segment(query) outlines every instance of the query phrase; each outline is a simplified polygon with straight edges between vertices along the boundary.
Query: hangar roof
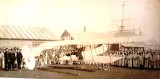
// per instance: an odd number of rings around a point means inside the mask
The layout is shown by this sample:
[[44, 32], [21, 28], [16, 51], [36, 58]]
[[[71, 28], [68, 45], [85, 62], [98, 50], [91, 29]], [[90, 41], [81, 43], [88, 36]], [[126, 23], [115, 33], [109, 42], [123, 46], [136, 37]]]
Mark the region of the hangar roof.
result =
[[55, 34], [49, 30], [45, 28], [34, 27], [30, 27], [16, 26], [0, 26], [0, 39], [8, 39], [23, 40], [45, 40], [43, 41], [48, 40], [58, 40], [57, 36]]

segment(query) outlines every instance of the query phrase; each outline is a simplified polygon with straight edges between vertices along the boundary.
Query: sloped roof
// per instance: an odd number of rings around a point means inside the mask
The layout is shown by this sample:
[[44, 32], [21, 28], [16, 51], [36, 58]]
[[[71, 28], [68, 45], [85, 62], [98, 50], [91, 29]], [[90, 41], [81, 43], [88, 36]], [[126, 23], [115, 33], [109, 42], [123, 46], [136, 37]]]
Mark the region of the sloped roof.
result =
[[117, 32], [111, 31], [113, 32], [92, 32], [84, 31], [86, 32], [80, 31], [82, 32], [77, 32], [69, 31], [65, 30], [62, 34], [61, 37], [65, 36], [66, 35], [71, 35], [69, 36], [74, 37], [72, 38], [76, 40], [89, 39], [96, 39], [94, 38], [101, 39], [108, 38], [123, 37], [130, 37], [130, 38], [134, 37], [135, 39], [135, 36], [139, 36], [137, 34], [131, 31]]
[[139, 42], [124, 42], [120, 44], [127, 47], [145, 47], [146, 45], [146, 43], [141, 41]]
[[21, 39], [25, 40], [23, 39], [28, 40], [58, 40], [58, 39], [53, 32], [52, 32], [45, 28], [33, 27], [29, 27], [15, 26], [0, 26], [0, 39], [14, 39], [19, 40], [17, 39]]
[[61, 37], [68, 35], [70, 35], [71, 36], [69, 32], [66, 30], [62, 33]]
[[[120, 43], [124, 46], [129, 46], [138, 47], [142, 47], [146, 45], [146, 44], [142, 38], [142, 37], [143, 36], [139, 35], [133, 31], [125, 31], [121, 32], [117, 31], [105, 32], [90, 32], [84, 31], [86, 32], [80, 31], [82, 32], [77, 32], [69, 31], [65, 30], [62, 35], [62, 36], [65, 35], [70, 35], [74, 40], [78, 40], [93, 39], [108, 39], [120, 41], [123, 43]], [[130, 40], [130, 44], [129, 42]]]

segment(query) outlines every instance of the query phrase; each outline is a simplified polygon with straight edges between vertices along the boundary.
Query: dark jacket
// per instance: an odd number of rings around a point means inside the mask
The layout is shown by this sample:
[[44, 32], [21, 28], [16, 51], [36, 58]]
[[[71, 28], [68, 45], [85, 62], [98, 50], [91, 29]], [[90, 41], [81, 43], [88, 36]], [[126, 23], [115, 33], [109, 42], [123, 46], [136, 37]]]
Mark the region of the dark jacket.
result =
[[16, 58], [17, 56], [17, 61], [22, 60], [23, 56], [21, 52], [17, 53], [17, 54]]
[[8, 56], [9, 56], [7, 51], [5, 51], [4, 54], [5, 61], [8, 61]]
[[15, 53], [9, 53], [10, 57], [11, 62], [12, 61], [15, 61], [16, 57], [15, 58]]

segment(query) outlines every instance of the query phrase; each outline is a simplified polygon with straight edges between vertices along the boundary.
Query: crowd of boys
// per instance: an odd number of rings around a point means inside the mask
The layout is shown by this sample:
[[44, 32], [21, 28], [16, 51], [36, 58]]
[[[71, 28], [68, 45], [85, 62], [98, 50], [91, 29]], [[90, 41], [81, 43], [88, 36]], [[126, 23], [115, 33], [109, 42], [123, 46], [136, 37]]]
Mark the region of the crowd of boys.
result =
[[107, 53], [106, 54], [106, 55], [111, 56], [115, 56], [124, 57], [124, 58], [113, 63], [111, 63], [111, 65], [116, 66], [120, 66], [134, 68], [149, 69], [159, 69], [160, 67], [160, 53], [159, 51], [147, 50], [127, 50], [125, 51], [111, 51]]

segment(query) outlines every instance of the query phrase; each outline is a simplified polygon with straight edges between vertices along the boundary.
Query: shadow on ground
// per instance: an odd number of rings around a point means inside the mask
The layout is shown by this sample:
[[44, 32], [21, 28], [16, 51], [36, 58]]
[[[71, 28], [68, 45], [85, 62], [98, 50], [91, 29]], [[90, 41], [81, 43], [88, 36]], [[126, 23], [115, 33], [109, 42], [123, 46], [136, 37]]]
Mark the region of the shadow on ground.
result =
[[96, 69], [91, 69], [79, 68], [71, 66], [48, 66], [48, 68], [53, 69], [51, 68], [56, 69], [65, 69], [76, 70], [89, 72], [95, 72]]
[[36, 68], [39, 70], [47, 71], [51, 72], [55, 72], [59, 73], [64, 74], [75, 76], [79, 76], [79, 74], [77, 73], [71, 72], [71, 70], [81, 71], [86, 72], [95, 72], [96, 69], [89, 69], [83, 68], [85, 69], [75, 67], [73, 66], [65, 65], [61, 66], [53, 65], [51, 66], [44, 66], [46, 67]]

